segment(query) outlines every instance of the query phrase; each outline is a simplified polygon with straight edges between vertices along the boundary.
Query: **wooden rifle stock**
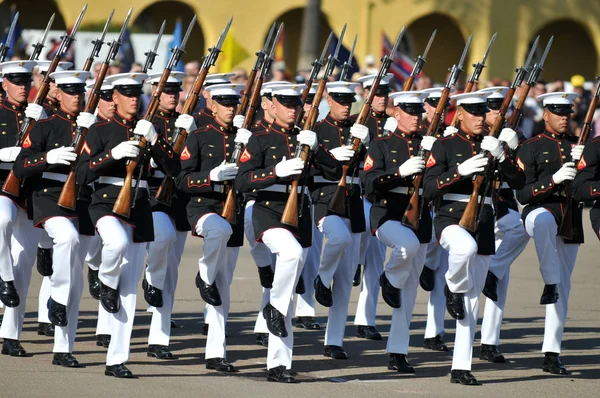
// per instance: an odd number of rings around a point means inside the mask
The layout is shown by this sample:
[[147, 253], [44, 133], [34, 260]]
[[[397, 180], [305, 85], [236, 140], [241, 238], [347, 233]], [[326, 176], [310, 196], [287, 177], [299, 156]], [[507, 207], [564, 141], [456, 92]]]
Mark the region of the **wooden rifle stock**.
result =
[[[132, 187], [134, 171], [141, 159], [138, 154], [138, 158], [130, 160], [126, 166], [127, 173], [121, 189], [113, 207], [113, 213], [126, 218], [130, 217], [132, 194]], [[140, 152], [145, 148], [147, 142], [143, 136], [139, 142]]]

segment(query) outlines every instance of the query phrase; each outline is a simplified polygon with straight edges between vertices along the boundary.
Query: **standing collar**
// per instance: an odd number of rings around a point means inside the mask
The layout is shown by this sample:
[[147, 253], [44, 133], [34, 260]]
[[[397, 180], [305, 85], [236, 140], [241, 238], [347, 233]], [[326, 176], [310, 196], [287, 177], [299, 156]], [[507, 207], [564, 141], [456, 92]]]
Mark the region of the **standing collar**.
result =
[[463, 131], [460, 127], [457, 133], [458, 134], [463, 138], [467, 140], [475, 142], [479, 142], [483, 140], [484, 135], [483, 133], [478, 135], [474, 134], [470, 134]]

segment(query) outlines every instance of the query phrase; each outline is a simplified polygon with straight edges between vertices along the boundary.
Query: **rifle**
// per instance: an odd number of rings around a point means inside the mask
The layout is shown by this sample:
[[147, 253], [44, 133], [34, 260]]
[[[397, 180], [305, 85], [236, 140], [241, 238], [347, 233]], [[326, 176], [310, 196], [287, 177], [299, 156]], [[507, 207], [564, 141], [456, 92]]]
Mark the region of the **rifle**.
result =
[[[573, 239], [573, 216], [572, 212], [573, 192], [573, 181], [564, 181], [564, 192], [567, 199], [565, 206], [565, 210], [561, 222], [559, 230], [559, 235], [566, 239]], [[600, 96], [600, 77], [596, 77], [597, 82], [595, 92], [590, 102], [584, 121], [580, 135], [578, 139], [577, 145], [585, 145], [589, 137], [591, 130], [595, 112]], [[576, 170], [579, 163], [579, 160], [574, 160]]]
[[7, 36], [5, 43], [0, 43], [0, 63], [5, 61], [8, 51], [10, 48], [9, 46], [12, 40], [12, 38], [14, 34], [15, 27], [19, 17], [19, 12], [16, 12], [11, 23]]
[[[497, 34], [498, 33], [494, 33], [488, 45], [481, 62], [478, 62], [472, 65], [474, 69], [470, 77], [467, 82], [464, 92], [467, 93], [473, 91], [474, 86], [475, 82], [478, 82], [482, 71], [485, 66], [486, 61], [492, 46], [494, 44]], [[458, 123], [458, 113], [455, 114], [451, 123], [451, 127], [457, 127]]]
[[[72, 146], [75, 148], [74, 152], [77, 156], [77, 159], [71, 163], [69, 172], [62, 189], [57, 203], [60, 207], [75, 211], [77, 199], [76, 172], [76, 167], [79, 156], [83, 150], [88, 129], [80, 126], [76, 126], [74, 134], [74, 138]], [[122, 40], [132, 14], [132, 7], [128, 13], [122, 26], [119, 36], [111, 44], [105, 59], [97, 76], [92, 91], [84, 108], [84, 112], [93, 114], [97, 107], [100, 97], [100, 91], [111, 61], [115, 60], [122, 42]], [[101, 47], [104, 43], [105, 34], [114, 13], [114, 9], [110, 15], [101, 37], [93, 41], [94, 45], [89, 58], [86, 61], [84, 67], [91, 67], [95, 56], [99, 53]]]
[[85, 71], [90, 71], [94, 60], [98, 57], [103, 44], [104, 44], [105, 37], [115, 11], [115, 9], [113, 9], [110, 14], [106, 22], [101, 35], [98, 39], [92, 41], [93, 46], [89, 56], [86, 60], [83, 69]]
[[[437, 106], [431, 122], [426, 133], [427, 137], [435, 134], [441, 121], [441, 115], [443, 114], [452, 86], [456, 84], [461, 72], [463, 72], [462, 67], [472, 40], [472, 34], [467, 41], [458, 65], [453, 65], [449, 78], [441, 93], [441, 97]], [[411, 196], [402, 220], [402, 224], [416, 231], [419, 227], [419, 221], [421, 216], [423, 203], [422, 199], [419, 194], [419, 189], [422, 183], [423, 175], [422, 173], [413, 176], [413, 187], [411, 187]], [[419, 156], [423, 157], [426, 163], [431, 153], [421, 148], [419, 152]]]
[[[298, 226], [298, 186], [301, 175], [305, 175], [305, 180], [308, 174], [307, 165], [309, 165], [310, 148], [306, 145], [302, 145], [298, 143], [295, 150], [294, 158], [301, 158], [305, 166], [302, 174], [292, 176], [289, 195], [280, 220], [281, 224], [289, 225], [294, 227]], [[303, 130], [312, 130], [316, 121], [318, 114], [318, 106], [324, 94], [328, 77], [331, 76], [335, 67], [339, 62], [338, 58], [339, 52], [346, 28], [345, 24], [340, 35], [334, 54], [328, 57], [324, 72], [320, 80], [310, 109], [303, 126]], [[302, 196], [304, 196], [304, 190], [302, 190]], [[304, 92], [308, 92], [308, 87]]]
[[352, 47], [347, 60], [343, 65], [341, 69], [339, 80], [340, 81], [349, 81], [351, 77], [352, 76], [348, 76], [349, 71], [352, 66], [352, 65], [357, 38], [357, 34], [355, 36]]
[[[473, 189], [466, 207], [459, 223], [460, 226], [469, 231], [475, 233], [479, 225], [479, 221], [485, 201], [485, 195], [488, 190], [492, 180], [493, 167], [487, 167], [482, 173], [478, 174], [473, 177]], [[522, 82], [531, 61], [535, 48], [532, 48], [524, 66], [521, 70], [517, 70], [517, 74], [507, 93], [500, 110], [488, 135], [493, 136], [497, 138], [501, 130], [505, 120], [505, 116], [514, 95], [515, 90]], [[527, 88], [523, 90], [519, 102], [524, 97], [526, 98], [530, 87], [536, 84], [540, 73], [543, 69], [543, 65], [553, 40], [551, 38], [542, 57], [533, 67], [527, 81]], [[488, 151], [481, 152], [492, 162], [494, 158]], [[482, 184], [487, 181], [487, 183], [482, 191]], [[481, 201], [478, 200], [481, 193]]]
[[[51, 80], [50, 76], [56, 69], [62, 56], [67, 52], [74, 39], [76, 33], [85, 13], [87, 8], [87, 4], [85, 4], [77, 20], [70, 33], [66, 32], [62, 37], [62, 41], [59, 48], [50, 64], [47, 72], [34, 100], [34, 104], [41, 105], [45, 99], [49, 90]], [[15, 197], [19, 197], [20, 193], [21, 180], [15, 176], [12, 169], [4, 182], [2, 189], [3, 192]], [[17, 137], [17, 146], [22, 146], [23, 143], [29, 141], [29, 135], [35, 123], [34, 119], [26, 117], [20, 127], [19, 133]], [[43, 46], [43, 42], [35, 45], [31, 58], [36, 60]], [[53, 15], [45, 32], [42, 40], [46, 39], [51, 23], [55, 19]]]
[[[334, 33], [333, 30], [328, 37], [322, 51], [321, 57], [316, 59], [312, 63], [312, 68], [309, 77], [306, 81], [306, 87], [303, 92], [301, 98], [302, 102], [305, 104], [310, 92], [313, 82], [317, 77], [321, 69], [324, 65], [326, 61], [326, 55], [329, 50], [330, 43]], [[295, 125], [300, 126], [304, 118], [304, 109], [305, 108], [301, 107], [296, 118]]]
[[32, 45], [34, 49], [33, 50], [30, 56], [29, 60], [32, 61], [36, 61], [38, 60], [42, 50], [45, 46], [44, 45], [52, 25], [55, 18], [55, 14], [52, 14], [52, 15], [49, 21], [42, 37], [38, 42]]
[[[132, 202], [132, 185], [134, 172], [138, 165], [142, 169], [148, 143], [144, 137], [142, 137], [138, 146], [140, 150], [136, 158], [128, 160], [126, 164], [127, 173], [118, 196], [113, 207], [113, 213], [126, 218], [130, 217]], [[143, 119], [150, 122], [152, 121], [160, 103], [160, 97], [173, 68], [176, 67], [182, 56], [186, 45], [197, 17], [195, 14], [190, 23], [180, 46], [176, 46], [171, 49], [172, 54], [163, 72], [160, 80], [156, 88], [153, 92], [147, 109]], [[139, 187], [139, 181], [138, 181], [132, 204], [135, 205], [135, 200], [137, 196], [137, 187]], [[151, 57], [152, 51], [147, 53]], [[140, 170], [140, 176], [144, 171]]]
[[[281, 23], [275, 37], [267, 57], [263, 59], [260, 71], [256, 78], [251, 97], [242, 128], [249, 129], [252, 125], [257, 106], [260, 99], [260, 93], [264, 78], [270, 74], [271, 66], [278, 40], [283, 30], [284, 24]], [[227, 187], [227, 195], [221, 215], [225, 219], [232, 224], [236, 224], [236, 191], [233, 179]], [[245, 146], [241, 143], [236, 143], [230, 162], [239, 165], [239, 159]], [[266, 52], [268, 43], [265, 43], [265, 50]]]
[[[208, 54], [204, 57], [201, 69], [192, 87], [184, 104], [181, 114], [191, 114], [194, 110], [196, 106], [206, 77], [211, 66], [215, 65], [217, 59], [232, 22], [233, 16], [228, 23], [222, 32], [215, 46], [210, 48]], [[174, 177], [166, 175], [164, 178], [155, 196], [155, 201], [171, 208], [174, 186]], [[173, 153], [179, 155], [182, 151], [189, 132], [183, 129], [175, 128], [172, 139], [172, 147]]]
[[437, 28], [432, 34], [422, 56], [420, 55], [415, 59], [415, 63], [412, 71], [408, 78], [407, 78], [403, 87], [403, 91], [410, 91], [413, 85], [415, 78], [421, 71], [426, 61], [426, 58], [437, 32]]

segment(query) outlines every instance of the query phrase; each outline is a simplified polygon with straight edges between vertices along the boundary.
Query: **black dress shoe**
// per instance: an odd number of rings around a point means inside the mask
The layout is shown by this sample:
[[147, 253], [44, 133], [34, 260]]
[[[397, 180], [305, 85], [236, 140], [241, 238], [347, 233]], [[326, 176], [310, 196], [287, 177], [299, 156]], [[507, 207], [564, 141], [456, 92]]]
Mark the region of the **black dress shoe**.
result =
[[557, 302], [559, 297], [557, 286], [556, 284], [552, 284], [550, 285], [545, 285], [544, 288], [540, 301], [540, 304], [543, 305], [553, 304]]
[[321, 328], [320, 324], [312, 317], [297, 317], [295, 324], [295, 326], [299, 328], [303, 328], [307, 330], [320, 330]]
[[200, 273], [198, 272], [195, 280], [196, 286], [199, 290], [202, 299], [207, 303], [214, 306], [218, 306], [222, 305], [222, 301], [215, 281], [212, 285], [209, 285], [204, 281], [200, 278]]
[[324, 285], [319, 275], [318, 275], [314, 281], [315, 297], [318, 303], [326, 307], [331, 307], [333, 304], [332, 292], [330, 288]]
[[54, 353], [52, 363], [54, 365], [59, 365], [63, 367], [73, 368], [77, 368], [82, 366], [80, 364], [77, 360], [71, 353]]
[[333, 359], [348, 359], [348, 358], [347, 354], [343, 348], [338, 346], [332, 345], [326, 345], [324, 349], [324, 353], [323, 355], [327, 357], [331, 357]]
[[126, 367], [124, 363], [122, 364], [107, 366], [105, 368], [105, 375], [108, 376], [112, 376], [118, 378], [134, 378], [134, 376], [132, 372]]
[[120, 308], [120, 299], [119, 295], [118, 290], [111, 288], [100, 282], [101, 289], [101, 293], [100, 300], [102, 306], [107, 312], [112, 313], [117, 313]]
[[480, 384], [470, 371], [466, 370], [452, 370], [451, 373], [450, 383], [459, 383], [462, 385], [476, 386]]
[[452, 293], [446, 284], [445, 288], [446, 304], [448, 313], [455, 319], [460, 320], [464, 319], [465, 315], [464, 294], [462, 293]]
[[481, 344], [480, 351], [480, 359], [493, 363], [506, 363], [506, 360], [502, 353], [499, 351], [496, 345], [491, 345]]
[[143, 280], [142, 285], [144, 292], [144, 298], [148, 304], [157, 308], [161, 308], [163, 305], [163, 301], [162, 290], [155, 287], [149, 284], [145, 276], [144, 276]]
[[100, 282], [98, 275], [98, 270], [93, 270], [88, 267], [88, 273], [87, 275], [89, 292], [92, 297], [97, 300], [100, 300], [101, 293], [101, 289]]
[[357, 329], [356, 337], [363, 338], [371, 340], [382, 340], [382, 336], [374, 326], [358, 326]]
[[258, 269], [259, 277], [261, 286], [268, 289], [272, 288], [272, 286], [274, 278], [274, 273], [270, 265], [263, 267], [257, 267]]
[[286, 383], [296, 383], [295, 379], [287, 370], [285, 366], [279, 366], [268, 370], [267, 381], [273, 382]]
[[353, 280], [353, 286], [356, 287], [360, 285], [361, 283], [362, 277], [361, 268], [364, 267], [360, 264], [358, 264]]
[[300, 294], [301, 295], [305, 293], [306, 291], [305, 283], [303, 278], [302, 275], [301, 275], [296, 286], [295, 291], [296, 294]]
[[263, 308], [263, 316], [265, 317], [268, 329], [272, 334], [278, 337], [287, 337], [288, 335], [285, 324], [285, 317], [274, 307], [269, 303]]
[[150, 345], [148, 346], [147, 355], [149, 357], [154, 357], [158, 359], [169, 360], [177, 359], [170, 351], [167, 346], [159, 345]]
[[450, 350], [449, 349], [446, 344], [445, 344], [441, 338], [441, 335], [436, 335], [435, 337], [431, 338], [426, 338], [424, 339], [423, 348], [442, 352], [447, 352]]
[[256, 344], [261, 346], [268, 347], [268, 343], [269, 335], [268, 333], [257, 333], [256, 336]]
[[14, 285], [14, 281], [4, 281], [0, 278], [0, 300], [5, 306], [13, 308], [18, 306], [20, 303], [20, 299], [15, 286]]
[[224, 358], [211, 358], [206, 360], [206, 368], [208, 369], [215, 370], [219, 372], [233, 373], [237, 371], [233, 365]]
[[400, 296], [401, 290], [393, 286], [389, 281], [386, 276], [385, 271], [380, 275], [380, 284], [381, 288], [382, 296], [384, 300], [390, 307], [395, 308], [401, 308], [401, 300]]
[[497, 289], [498, 279], [492, 272], [488, 271], [484, 287], [482, 293], [488, 298], [495, 302], [498, 300]]
[[406, 359], [406, 354], [397, 354], [391, 353], [390, 358], [388, 364], [388, 370], [396, 370], [398, 373], [413, 374], [415, 373], [415, 368], [410, 365]]
[[49, 321], [56, 326], [63, 327], [67, 326], [68, 322], [67, 315], [67, 309], [65, 305], [56, 302], [50, 297], [47, 303]]
[[4, 339], [2, 345], [1, 354], [16, 357], [26, 357], [27, 353], [21, 345], [19, 341], [10, 339]]
[[55, 332], [55, 328], [53, 324], [49, 323], [39, 323], [38, 325], [37, 334], [39, 335], [43, 335], [49, 337], [53, 337]]
[[170, 323], [170, 328], [173, 329], [177, 328], [179, 327], [174, 320], [171, 320]]
[[38, 247], [37, 252], [37, 260], [36, 264], [38, 272], [44, 277], [53, 275], [53, 257], [52, 259], [53, 252], [52, 248], [47, 249]]
[[545, 353], [545, 356], [542, 362], [542, 369], [544, 372], [548, 372], [552, 374], [561, 375], [566, 375], [570, 374], [566, 368], [561, 362], [558, 353], [553, 353], [547, 352], [549, 353]]
[[110, 344], [111, 340], [111, 336], [110, 335], [100, 334], [96, 336], [97, 340], [96, 341], [96, 345], [99, 346], [106, 348], [108, 348]]
[[206, 336], [208, 335], [209, 325], [210, 324], [204, 323], [202, 327], [202, 329], [201, 333]]
[[435, 275], [434, 270], [426, 266], [424, 266], [419, 279], [419, 283], [422, 289], [429, 292], [433, 290], [435, 286]]

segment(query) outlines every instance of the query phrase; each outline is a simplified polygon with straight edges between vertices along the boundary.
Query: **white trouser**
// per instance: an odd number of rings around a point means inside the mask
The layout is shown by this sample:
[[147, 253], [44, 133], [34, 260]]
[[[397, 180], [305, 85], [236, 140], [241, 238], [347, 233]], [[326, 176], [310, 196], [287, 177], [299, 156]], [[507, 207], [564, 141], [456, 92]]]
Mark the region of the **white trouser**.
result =
[[95, 270], [93, 271], [98, 271], [102, 260], [102, 251], [103, 247], [102, 240], [97, 233], [91, 240], [89, 244], [88, 250], [85, 256], [85, 261], [90, 269]]
[[509, 208], [508, 214], [496, 221], [495, 225], [496, 249], [496, 254], [492, 256], [489, 270], [498, 278], [497, 289], [498, 300], [495, 302], [489, 299], [486, 300], [481, 329], [481, 343], [488, 345], [499, 345], [501, 327], [507, 295], [510, 272], [510, 266], [523, 251], [526, 247], [529, 241], [529, 236], [526, 232], [520, 217], [521, 214]]
[[147, 311], [152, 312], [152, 316], [149, 333], [148, 341], [148, 345], [157, 345], [168, 346], [170, 341], [171, 327], [171, 320], [178, 277], [178, 268], [180, 263], [188, 233], [181, 231], [176, 231], [176, 239], [169, 251], [167, 262], [167, 271], [164, 284], [164, 288], [162, 292], [163, 300], [163, 306], [160, 308], [149, 306]]
[[47, 303], [49, 298], [51, 297], [51, 284], [50, 277], [43, 277], [42, 282], [40, 288], [38, 299], [38, 323], [50, 323], [48, 315]]
[[[531, 212], [525, 220], [526, 231], [534, 240], [543, 277], [546, 284], [557, 284], [559, 298], [556, 304], [546, 305], [544, 340], [542, 348], [542, 352], [560, 353], [563, 333], [568, 310], [568, 302], [571, 284], [571, 276], [576, 261], [579, 245], [575, 244], [565, 244], [562, 238], [556, 235], [557, 231], [557, 224], [552, 214], [542, 207]], [[547, 261], [547, 265], [542, 263]]]
[[258, 268], [272, 265], [273, 258], [271, 253], [264, 243], [258, 242], [257, 243], [254, 231], [254, 227], [252, 221], [253, 206], [255, 202], [254, 200], [249, 200], [246, 204], [244, 216], [244, 231], [250, 247], [250, 252]]
[[44, 228], [53, 242], [53, 272], [50, 278], [51, 282], [51, 296], [54, 301], [65, 306], [69, 305], [70, 288], [71, 284], [76, 283], [70, 279], [74, 275], [79, 275], [79, 273], [74, 273], [74, 268], [81, 268], [83, 263], [82, 253], [80, 253], [80, 247], [79, 234], [76, 225], [76, 220], [63, 217], [53, 217], [46, 220], [43, 224]]
[[[118, 289], [120, 301], [120, 308], [118, 312], [111, 315], [111, 342], [108, 349], [106, 365], [110, 366], [125, 363], [129, 359], [130, 347], [130, 342], [135, 312], [137, 289], [144, 265], [145, 243], [133, 243], [133, 227], [124, 223], [112, 216], [106, 216], [98, 220], [96, 227], [103, 241], [102, 262], [100, 269], [101, 277], [103, 269], [117, 269], [119, 274], [118, 283]], [[117, 238], [122, 240], [117, 242]], [[121, 249], [116, 252], [116, 248]]]
[[[10, 239], [10, 255], [12, 258], [12, 272], [14, 276], [14, 284], [20, 298], [20, 302], [19, 306], [13, 308], [5, 307], [2, 324], [0, 327], [0, 338], [19, 340], [21, 333], [26, 309], [26, 305], [28, 290], [30, 283], [33, 265], [35, 261], [39, 237], [40, 229], [34, 227], [32, 221], [27, 219], [26, 212], [15, 207], [15, 217], [12, 223], [12, 229]], [[4, 197], [0, 196], [0, 208], [4, 207], [4, 210], [11, 211], [7, 204], [8, 199]], [[11, 200], [10, 204], [14, 206]]]
[[343, 219], [336, 215], [330, 215], [320, 219], [317, 226], [327, 240], [323, 250], [321, 262], [318, 273], [325, 287], [331, 287], [333, 277], [337, 270], [349, 247], [353, 242], [349, 219]]
[[387, 247], [392, 249], [390, 255], [389, 259], [385, 267], [385, 274], [387, 278], [393, 286], [399, 289], [403, 289], [411, 271], [413, 260], [418, 253], [420, 248], [420, 241], [412, 230], [404, 226], [398, 221], [394, 221], [390, 220], [385, 222], [382, 226], [377, 229], [376, 234], [377, 238]]
[[0, 278], [5, 281], [12, 281], [15, 279], [13, 269], [13, 258], [11, 255], [11, 238], [13, 233], [14, 223], [16, 222], [17, 216], [19, 210], [12, 200], [4, 196], [0, 196]]
[[[357, 268], [360, 245], [360, 233], [355, 234], [351, 233], [350, 219], [340, 219], [350, 235], [351, 239], [350, 245], [344, 249], [338, 265], [332, 277], [333, 286], [332, 291], [333, 305], [329, 308], [327, 324], [324, 343], [326, 345], [343, 346], [343, 342], [350, 298], [353, 286], [352, 282]], [[329, 240], [325, 248], [327, 251], [327, 246], [331, 240]]]
[[226, 255], [227, 243], [233, 231], [231, 225], [222, 217], [215, 213], [209, 213], [202, 216], [198, 221], [195, 227], [196, 233], [204, 238], [203, 255], [199, 260], [199, 269], [200, 275], [203, 281], [210, 285], [214, 282], [219, 265]]
[[292, 313], [293, 293], [301, 273], [309, 249], [304, 249], [296, 239], [288, 230], [281, 228], [273, 228], [265, 232], [262, 239], [265, 245], [277, 256], [273, 286], [270, 293], [270, 304], [278, 310], [285, 318], [285, 325], [289, 336], [282, 338], [270, 334], [269, 338], [267, 358], [267, 368], [271, 369], [280, 366], [286, 366], [287, 370], [291, 368], [293, 345]]
[[424, 265], [424, 261], [427, 247], [427, 244], [421, 244], [417, 254], [412, 258], [411, 262], [409, 275], [401, 291], [401, 307], [392, 309], [392, 317], [390, 331], [386, 347], [386, 353], [403, 354], [408, 354], [409, 341], [410, 335], [410, 322], [411, 324], [419, 283], [419, 277]]
[[476, 329], [479, 307], [479, 297], [482, 292], [490, 262], [490, 256], [477, 255], [477, 244], [471, 235], [458, 225], [450, 225], [443, 230], [440, 241], [440, 245], [449, 252], [448, 260], [449, 268], [446, 274], [446, 281], [450, 290], [455, 293], [464, 293], [465, 318], [456, 322], [456, 332], [452, 366], [452, 370], [471, 370], [473, 341]]
[[147, 243], [147, 254], [145, 276], [149, 284], [158, 289], [164, 290], [165, 286], [165, 280], [167, 276], [168, 262], [168, 257], [172, 247], [176, 239], [176, 230], [173, 222], [168, 215], [162, 212], [152, 212], [154, 231], [154, 241]]
[[103, 247], [102, 248], [101, 259], [102, 259], [98, 275], [101, 282], [105, 285], [113, 289], [118, 289], [120, 276], [121, 272], [125, 269], [128, 262], [124, 255], [128, 252], [128, 246], [132, 240], [132, 236], [130, 236], [128, 231], [129, 227], [113, 216], [104, 216], [97, 221], [96, 228], [102, 240]]
[[[444, 289], [446, 284], [445, 275], [448, 269], [448, 252], [440, 247], [434, 236], [435, 245], [438, 249], [438, 259], [437, 264], [433, 265], [435, 267], [434, 274], [434, 289], [429, 293], [429, 297], [427, 309], [427, 319], [424, 338], [432, 338], [438, 335], [444, 336], [444, 320], [446, 312], [446, 301]], [[425, 265], [429, 266], [430, 263], [426, 262]]]
[[219, 269], [215, 277], [215, 281], [221, 297], [222, 305], [218, 306], [206, 305], [205, 321], [210, 325], [207, 336], [205, 357], [206, 359], [217, 358], [226, 358], [226, 326], [230, 305], [230, 287], [239, 253], [239, 247], [227, 247], [226, 252], [225, 259], [222, 259], [223, 264]]
[[314, 281], [319, 272], [319, 268], [321, 260], [321, 255], [323, 247], [323, 243], [324, 235], [313, 222], [313, 233], [312, 246], [308, 250], [307, 258], [304, 265], [302, 272], [305, 288], [305, 294], [297, 295], [295, 313], [295, 317], [315, 317], [316, 313], [316, 301], [314, 295]]
[[[83, 263], [79, 261], [71, 270], [69, 291], [67, 313], [68, 325], [64, 327], [55, 326], [54, 343], [53, 352], [58, 353], [72, 353], [78, 324], [79, 310], [84, 283], [84, 276], [82, 271], [83, 267]], [[83, 258], [87, 252], [89, 244], [91, 244], [95, 236], [79, 236], [79, 250], [78, 257]], [[56, 251], [56, 247], [53, 249]]]
[[371, 235], [370, 218], [370, 211], [372, 204], [367, 199], [363, 199], [366, 225], [366, 230], [361, 239], [365, 239], [368, 241], [367, 246], [366, 257], [364, 265], [360, 295], [358, 300], [354, 324], [358, 326], [375, 326], [376, 313], [379, 291], [380, 290], [379, 279], [382, 272], [386, 255], [386, 246], [377, 238]]

